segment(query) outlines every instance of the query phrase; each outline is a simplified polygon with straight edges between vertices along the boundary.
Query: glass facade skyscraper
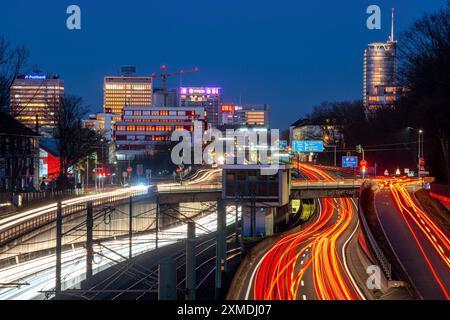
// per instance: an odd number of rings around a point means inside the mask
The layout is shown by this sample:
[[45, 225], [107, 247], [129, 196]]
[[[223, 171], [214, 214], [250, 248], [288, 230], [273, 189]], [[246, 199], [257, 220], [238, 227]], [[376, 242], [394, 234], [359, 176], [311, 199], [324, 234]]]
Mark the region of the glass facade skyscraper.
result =
[[33, 129], [37, 127], [41, 129], [52, 129], [55, 125], [55, 116], [57, 109], [61, 107], [61, 103], [64, 96], [64, 81], [55, 76], [37, 75], [35, 74], [22, 76], [15, 79], [11, 88], [10, 99], [11, 115], [25, 125]]
[[364, 109], [367, 119], [378, 110], [385, 108], [392, 108], [398, 96], [404, 89], [397, 87], [397, 43], [394, 39], [394, 15], [392, 10], [392, 16], [391, 35], [389, 41], [382, 43], [370, 43], [364, 53], [364, 70], [363, 99]]

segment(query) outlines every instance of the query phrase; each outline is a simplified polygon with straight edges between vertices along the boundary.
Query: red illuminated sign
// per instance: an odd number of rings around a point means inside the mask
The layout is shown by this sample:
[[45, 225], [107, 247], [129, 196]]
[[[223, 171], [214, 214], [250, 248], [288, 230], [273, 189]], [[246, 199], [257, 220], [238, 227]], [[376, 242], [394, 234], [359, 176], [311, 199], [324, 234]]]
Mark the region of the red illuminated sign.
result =
[[224, 112], [234, 112], [235, 107], [233, 106], [235, 105], [222, 105], [221, 107], [221, 111]]

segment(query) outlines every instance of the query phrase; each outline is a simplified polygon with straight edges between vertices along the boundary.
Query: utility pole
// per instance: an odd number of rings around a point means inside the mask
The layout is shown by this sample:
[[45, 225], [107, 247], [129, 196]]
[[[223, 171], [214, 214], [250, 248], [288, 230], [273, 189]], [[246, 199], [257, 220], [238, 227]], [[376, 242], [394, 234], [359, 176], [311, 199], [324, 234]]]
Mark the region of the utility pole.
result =
[[238, 243], [239, 241], [239, 212], [238, 214], [239, 206], [239, 202], [236, 202], [235, 215], [235, 242]]
[[158, 244], [159, 226], [159, 217], [160, 209], [159, 198], [160, 197], [156, 196], [156, 208], [155, 219], [156, 217], [155, 226], [155, 249], [158, 249]]
[[187, 224], [187, 229], [186, 252], [186, 300], [195, 300], [196, 296], [195, 287], [196, 289], [196, 261], [195, 248], [196, 244], [195, 229], [195, 222], [189, 221]]
[[92, 262], [93, 264], [93, 206], [92, 201], [88, 201], [87, 203], [86, 226], [87, 230], [86, 239], [86, 280], [88, 280], [92, 277], [93, 273]]
[[130, 196], [129, 201], [129, 258], [131, 261], [132, 257], [132, 230], [133, 224], [132, 226], [133, 213], [133, 209], [132, 196]]
[[85, 184], [87, 188], [89, 185], [89, 154], [86, 158], [86, 182]]
[[61, 289], [61, 274], [62, 268], [61, 264], [62, 246], [62, 210], [61, 201], [58, 201], [57, 205], [56, 220], [56, 273], [55, 294], [55, 298], [57, 301], [60, 297]]
[[217, 202], [217, 216], [216, 255], [215, 283], [215, 295], [216, 299], [220, 299], [222, 294], [222, 288], [223, 272], [225, 271], [226, 255], [226, 249], [224, 253], [224, 248], [226, 248], [226, 212], [225, 203], [221, 198]]
[[176, 285], [176, 264], [174, 258], [166, 258], [161, 260], [159, 264], [158, 281], [158, 300], [177, 300]]
[[252, 238], [256, 237], [256, 205], [254, 196], [252, 196], [251, 203], [251, 234]]
[[335, 168], [337, 165], [337, 153], [336, 155], [337, 151], [337, 146], [335, 145], [333, 145], [334, 149], [334, 164]]

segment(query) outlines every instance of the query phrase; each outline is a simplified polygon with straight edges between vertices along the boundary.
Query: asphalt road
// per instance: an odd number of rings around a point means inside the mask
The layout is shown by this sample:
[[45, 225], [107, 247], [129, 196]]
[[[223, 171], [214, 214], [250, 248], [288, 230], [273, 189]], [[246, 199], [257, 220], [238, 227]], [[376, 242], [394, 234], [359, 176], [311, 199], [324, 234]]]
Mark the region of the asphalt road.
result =
[[447, 265], [432, 246], [429, 240], [419, 228], [408, 216], [401, 213], [396, 205], [389, 188], [375, 192], [375, 201], [376, 215], [384, 233], [397, 257], [401, 262], [413, 285], [419, 294], [423, 299], [448, 299], [447, 293], [450, 292], [450, 270]]
[[[236, 293], [232, 293], [233, 298], [241, 299], [294, 300], [304, 300], [365, 299], [349, 269], [346, 252], [350, 241], [356, 235], [359, 227], [356, 207], [354, 202], [349, 199], [342, 198], [340, 199], [321, 199], [319, 206], [319, 211], [314, 220], [298, 229], [293, 230], [278, 238], [277, 242], [261, 251], [256, 257], [243, 286], [240, 287]], [[308, 166], [302, 169], [313, 179], [316, 174], [327, 180], [333, 179], [322, 170]]]

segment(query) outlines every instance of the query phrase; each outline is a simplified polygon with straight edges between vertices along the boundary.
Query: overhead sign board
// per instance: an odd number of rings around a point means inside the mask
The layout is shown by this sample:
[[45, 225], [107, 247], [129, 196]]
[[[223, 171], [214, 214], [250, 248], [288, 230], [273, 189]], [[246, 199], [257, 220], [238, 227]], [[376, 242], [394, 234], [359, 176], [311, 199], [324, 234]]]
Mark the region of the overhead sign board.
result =
[[278, 143], [278, 148], [282, 150], [283, 150], [287, 149], [287, 140], [279, 140]]
[[358, 157], [356, 156], [342, 156], [342, 167], [345, 168], [354, 168], [358, 167]]
[[292, 150], [295, 152], [323, 152], [324, 148], [323, 143], [323, 141], [319, 140], [313, 140], [307, 141], [299, 140], [296, 140], [292, 141]]

